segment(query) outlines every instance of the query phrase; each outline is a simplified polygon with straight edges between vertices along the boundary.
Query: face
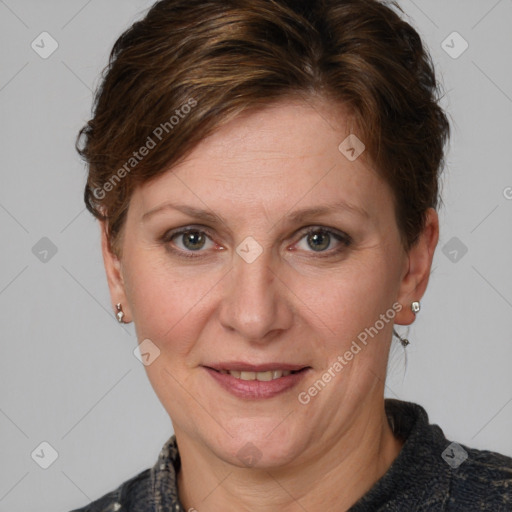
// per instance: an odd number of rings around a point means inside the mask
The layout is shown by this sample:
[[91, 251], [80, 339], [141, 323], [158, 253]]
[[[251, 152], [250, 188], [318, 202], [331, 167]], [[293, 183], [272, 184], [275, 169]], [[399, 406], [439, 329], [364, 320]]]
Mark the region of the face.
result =
[[133, 193], [123, 233], [121, 261], [104, 251], [113, 300], [123, 304], [127, 320], [134, 320], [139, 343], [148, 338], [161, 352], [146, 368], [150, 382], [172, 420], [178, 441], [187, 439], [223, 460], [242, 467], [244, 456], [254, 454], [254, 464], [265, 468], [298, 464], [316, 456], [344, 435], [357, 435], [357, 422], [381, 407], [388, 352], [394, 323], [411, 323], [404, 306], [419, 298], [420, 275], [431, 263], [425, 250], [415, 259], [403, 250], [394, 212], [392, 191], [361, 157], [352, 162], [337, 148], [351, 131], [341, 108], [334, 117], [331, 104], [318, 103], [313, 106], [289, 101], [234, 119], [201, 143], [184, 161]]

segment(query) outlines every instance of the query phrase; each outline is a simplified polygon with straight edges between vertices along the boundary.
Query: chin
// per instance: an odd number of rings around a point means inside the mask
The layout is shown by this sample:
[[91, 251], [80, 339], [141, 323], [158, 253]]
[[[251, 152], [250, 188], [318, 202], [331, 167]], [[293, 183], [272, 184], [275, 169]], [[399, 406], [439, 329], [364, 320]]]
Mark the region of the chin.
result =
[[224, 432], [222, 439], [216, 445], [211, 447], [218, 457], [233, 465], [239, 467], [267, 469], [285, 466], [296, 460], [304, 451], [307, 444], [306, 435], [299, 439], [291, 433], [289, 428], [285, 429], [279, 429], [279, 421], [265, 421], [259, 424], [252, 419], [239, 425], [238, 433], [231, 436]]

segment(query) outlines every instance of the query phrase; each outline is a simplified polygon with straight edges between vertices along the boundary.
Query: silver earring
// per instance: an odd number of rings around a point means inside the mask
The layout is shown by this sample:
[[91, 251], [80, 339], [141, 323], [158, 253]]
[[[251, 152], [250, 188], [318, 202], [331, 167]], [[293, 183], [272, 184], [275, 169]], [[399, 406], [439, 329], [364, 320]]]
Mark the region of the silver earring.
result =
[[121, 303], [117, 303], [116, 306], [117, 311], [116, 316], [119, 323], [123, 323], [124, 313], [122, 310], [122, 306]]
[[405, 338], [401, 336], [397, 333], [395, 329], [393, 329], [393, 334], [399, 339], [401, 343], [404, 348], [408, 345], [411, 343]]
[[[397, 333], [395, 329], [393, 329], [393, 332], [397, 338], [399, 338], [400, 341], [403, 347], [405, 347], [410, 344], [409, 340], [401, 336]], [[414, 314], [418, 313], [421, 309], [419, 301], [413, 301], [411, 304], [411, 309]]]

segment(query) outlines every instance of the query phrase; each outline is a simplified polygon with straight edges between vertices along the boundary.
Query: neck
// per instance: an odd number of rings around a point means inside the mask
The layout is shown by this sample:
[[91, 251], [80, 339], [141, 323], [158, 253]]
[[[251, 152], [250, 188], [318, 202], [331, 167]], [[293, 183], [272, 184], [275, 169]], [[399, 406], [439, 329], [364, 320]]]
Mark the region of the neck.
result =
[[196, 510], [200, 512], [239, 511], [254, 511], [269, 512], [278, 509], [283, 512], [302, 512], [306, 510], [347, 510], [372, 487], [375, 482], [385, 473], [400, 451], [403, 444], [393, 436], [382, 406], [382, 414], [377, 418], [365, 411], [356, 422], [358, 428], [351, 428], [340, 437], [322, 445], [322, 451], [316, 451], [315, 456], [303, 462], [300, 466], [265, 469], [241, 468], [227, 463], [217, 457], [206, 448], [200, 448], [194, 440], [186, 436], [184, 432], [176, 431], [182, 464], [178, 477], [178, 488], [180, 499], [186, 510]]

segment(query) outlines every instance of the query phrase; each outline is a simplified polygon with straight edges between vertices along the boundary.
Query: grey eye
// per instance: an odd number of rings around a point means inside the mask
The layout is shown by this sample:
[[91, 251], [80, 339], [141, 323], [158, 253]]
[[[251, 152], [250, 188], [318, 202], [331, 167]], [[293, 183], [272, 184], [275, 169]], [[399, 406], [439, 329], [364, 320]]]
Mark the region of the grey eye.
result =
[[207, 239], [206, 235], [200, 231], [195, 230], [191, 230], [175, 235], [178, 241], [179, 239], [185, 248], [192, 251], [196, 251], [204, 247]]
[[331, 235], [325, 231], [319, 230], [318, 231], [310, 233], [307, 235], [307, 243], [313, 250], [318, 251], [322, 251], [329, 247], [331, 239]]

